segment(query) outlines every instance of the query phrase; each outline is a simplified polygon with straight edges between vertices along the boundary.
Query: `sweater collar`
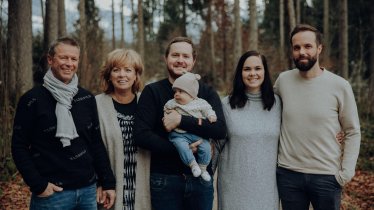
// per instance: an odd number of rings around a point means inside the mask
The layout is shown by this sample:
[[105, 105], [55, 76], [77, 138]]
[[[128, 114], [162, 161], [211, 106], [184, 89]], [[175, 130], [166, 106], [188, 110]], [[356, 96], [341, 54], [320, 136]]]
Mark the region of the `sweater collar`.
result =
[[253, 101], [260, 101], [262, 100], [261, 96], [261, 92], [255, 93], [250, 93], [246, 92], [246, 97], [247, 95], [248, 100]]

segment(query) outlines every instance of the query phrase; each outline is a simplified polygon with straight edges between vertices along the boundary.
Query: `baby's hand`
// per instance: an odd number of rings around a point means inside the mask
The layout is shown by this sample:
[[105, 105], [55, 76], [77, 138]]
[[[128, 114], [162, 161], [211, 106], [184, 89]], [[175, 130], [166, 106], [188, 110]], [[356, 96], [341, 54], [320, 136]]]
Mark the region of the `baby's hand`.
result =
[[213, 115], [211, 116], [209, 116], [208, 119], [210, 123], [216, 122], [217, 121], [217, 117]]

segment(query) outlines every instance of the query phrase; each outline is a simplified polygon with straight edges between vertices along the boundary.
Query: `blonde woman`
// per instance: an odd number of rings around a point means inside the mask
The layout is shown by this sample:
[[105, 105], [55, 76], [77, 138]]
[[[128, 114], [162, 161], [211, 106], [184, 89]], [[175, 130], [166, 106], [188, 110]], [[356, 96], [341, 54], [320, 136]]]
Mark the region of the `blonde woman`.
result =
[[[100, 74], [101, 84], [104, 93], [100, 94], [96, 96], [102, 138], [110, 158], [111, 166], [116, 178], [116, 200], [113, 209], [120, 210], [134, 210], [151, 209], [150, 204], [149, 181], [149, 156], [146, 151], [142, 150], [134, 145], [133, 132], [133, 128], [137, 103], [138, 95], [141, 85], [140, 77], [143, 71], [143, 64], [141, 58], [138, 53], [133, 50], [123, 49], [116, 49], [108, 54]], [[105, 197], [102, 193], [101, 187], [98, 187], [97, 194], [97, 199], [100, 204], [106, 203]]]

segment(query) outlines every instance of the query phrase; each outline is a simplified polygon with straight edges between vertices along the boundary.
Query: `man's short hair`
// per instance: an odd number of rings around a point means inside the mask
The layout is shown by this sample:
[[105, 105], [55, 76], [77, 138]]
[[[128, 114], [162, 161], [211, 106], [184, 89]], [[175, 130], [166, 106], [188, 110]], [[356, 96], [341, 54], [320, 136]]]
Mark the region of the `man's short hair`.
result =
[[319, 30], [312, 26], [307, 24], [297, 24], [293, 30], [292, 30], [290, 38], [290, 43], [292, 46], [292, 39], [295, 34], [300, 32], [309, 31], [314, 32], [316, 37], [316, 41], [317, 45], [323, 44], [322, 43], [323, 39], [322, 34]]
[[64, 44], [74, 46], [78, 48], [79, 50], [80, 48], [80, 47], [77, 41], [74, 39], [70, 37], [61, 37], [57, 39], [53, 42], [52, 43], [48, 51], [48, 55], [50, 56], [54, 56], [55, 54], [55, 50], [56, 46], [58, 46], [60, 44]]
[[168, 44], [165, 52], [165, 59], [169, 54], [171, 45], [175, 43], [181, 42], [185, 42], [191, 45], [192, 47], [193, 53], [192, 51], [193, 58], [195, 61], [197, 54], [196, 49], [191, 39], [187, 37], [177, 37], [173, 38]]

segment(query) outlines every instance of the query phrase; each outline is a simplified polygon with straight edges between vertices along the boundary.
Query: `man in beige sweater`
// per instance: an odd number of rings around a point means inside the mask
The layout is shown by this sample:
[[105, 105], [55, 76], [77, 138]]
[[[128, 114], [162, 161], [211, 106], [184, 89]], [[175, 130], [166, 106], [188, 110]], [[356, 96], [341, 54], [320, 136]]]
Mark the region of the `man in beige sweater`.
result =
[[[314, 209], [319, 210], [326, 209], [330, 210], [334, 209], [339, 210], [340, 204], [342, 187], [354, 177], [356, 161], [358, 157], [361, 137], [358, 113], [352, 89], [348, 81], [319, 66], [319, 56], [322, 50], [322, 34], [312, 26], [302, 24], [295, 27], [291, 34], [292, 56], [297, 68], [281, 73], [275, 84], [276, 91], [281, 97], [283, 101], [282, 123], [279, 147], [277, 175], [277, 183], [283, 210], [307, 210], [311, 202]], [[344, 144], [340, 144], [334, 136], [341, 130], [345, 132]]]

